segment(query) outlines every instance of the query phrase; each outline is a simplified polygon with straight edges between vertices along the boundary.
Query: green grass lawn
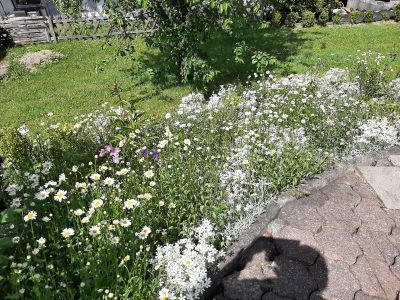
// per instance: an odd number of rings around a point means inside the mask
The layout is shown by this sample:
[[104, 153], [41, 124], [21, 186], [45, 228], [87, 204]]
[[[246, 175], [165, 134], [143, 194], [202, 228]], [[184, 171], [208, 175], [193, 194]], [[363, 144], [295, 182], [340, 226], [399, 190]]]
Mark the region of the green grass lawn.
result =
[[[88, 40], [86, 41], [68, 41], [55, 44], [35, 45], [15, 48], [9, 51], [6, 60], [27, 52], [43, 49], [52, 49], [62, 53], [66, 56], [56, 63], [42, 67], [35, 73], [25, 73], [0, 82], [0, 128], [25, 123], [30, 126], [36, 127], [50, 110], [61, 120], [71, 120], [74, 115], [88, 112], [99, 107], [103, 102], [113, 100], [112, 91], [113, 85], [116, 80], [122, 89], [122, 96], [126, 99], [139, 99], [138, 107], [151, 117], [157, 117], [174, 108], [182, 96], [190, 92], [192, 88], [188, 85], [162, 86], [152, 83], [139, 84], [132, 77], [131, 58], [128, 56], [111, 59], [117, 47], [106, 45], [102, 42]], [[400, 52], [400, 24], [392, 23], [377, 23], [353, 26], [317, 27], [309, 29], [297, 29], [292, 31], [277, 29], [256, 30], [238, 37], [215, 38], [206, 45], [208, 59], [221, 73], [217, 80], [219, 84], [244, 80], [255, 68], [249, 63], [239, 65], [234, 63], [233, 49], [236, 42], [243, 40], [254, 49], [265, 51], [277, 57], [280, 61], [273, 70], [281, 75], [304, 72], [317, 65], [325, 69], [332, 67], [345, 67], [350, 65], [349, 55], [355, 55], [357, 50], [370, 50], [388, 55]], [[141, 40], [137, 40], [138, 52], [144, 56], [148, 51]], [[395, 72], [400, 72], [400, 63], [399, 58], [394, 64]], [[106, 61], [103, 65], [103, 71], [98, 71], [102, 61]]]

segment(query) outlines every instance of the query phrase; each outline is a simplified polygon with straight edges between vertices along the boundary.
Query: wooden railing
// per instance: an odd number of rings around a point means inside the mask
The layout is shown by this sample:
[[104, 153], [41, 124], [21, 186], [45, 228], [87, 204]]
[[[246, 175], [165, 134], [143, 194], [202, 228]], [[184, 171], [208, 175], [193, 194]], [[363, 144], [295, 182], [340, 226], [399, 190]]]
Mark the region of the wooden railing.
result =
[[31, 16], [27, 17], [17, 17], [0, 20], [0, 26], [6, 29], [16, 44], [42, 43], [53, 42], [60, 40], [83, 39], [100, 39], [111, 36], [134, 35], [141, 35], [148, 34], [154, 31], [153, 23], [148, 19], [143, 19], [136, 16], [132, 16], [126, 17], [122, 25], [117, 26], [110, 21], [108, 17], [104, 16], [100, 17], [92, 17], [75, 19], [66, 17], [61, 17], [55, 18], [39, 16]]

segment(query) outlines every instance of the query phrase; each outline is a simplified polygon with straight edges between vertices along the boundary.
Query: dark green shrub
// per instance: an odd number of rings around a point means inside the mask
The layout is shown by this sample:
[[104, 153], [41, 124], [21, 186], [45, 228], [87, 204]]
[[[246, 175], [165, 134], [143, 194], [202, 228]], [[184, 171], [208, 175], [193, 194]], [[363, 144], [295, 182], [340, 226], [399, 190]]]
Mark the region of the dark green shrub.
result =
[[323, 10], [320, 15], [318, 19], [318, 24], [322, 26], [326, 26], [329, 20], [329, 14], [328, 10]]
[[282, 14], [279, 11], [275, 10], [272, 15], [271, 21], [271, 25], [276, 26], [274, 27], [279, 27], [281, 23], [282, 18]]
[[350, 12], [349, 16], [349, 20], [352, 25], [353, 23], [353, 25], [358, 23], [361, 15], [360, 11], [356, 10], [354, 10]]
[[13, 46], [13, 41], [11, 37], [6, 30], [1, 27], [0, 28], [0, 60], [5, 54], [7, 49]]
[[298, 13], [296, 12], [290, 12], [287, 16], [285, 22], [286, 25], [291, 28], [294, 28], [296, 24], [300, 17]]
[[343, 12], [341, 11], [337, 12], [333, 17], [333, 24], [337, 25], [341, 24], [341, 21], [343, 16]]
[[366, 23], [370, 23], [374, 22], [374, 12], [371, 10], [367, 10], [366, 12], [365, 10], [363, 21]]
[[390, 17], [388, 11], [383, 11], [382, 14], [382, 20], [385, 21], [389, 21], [390, 19]]
[[400, 4], [396, 6], [393, 10], [393, 12], [394, 18], [396, 22], [400, 22]]
[[308, 28], [306, 27], [311, 27], [315, 26], [316, 22], [315, 13], [312, 12], [307, 10], [307, 11], [304, 12], [302, 16], [302, 21], [303, 27]]

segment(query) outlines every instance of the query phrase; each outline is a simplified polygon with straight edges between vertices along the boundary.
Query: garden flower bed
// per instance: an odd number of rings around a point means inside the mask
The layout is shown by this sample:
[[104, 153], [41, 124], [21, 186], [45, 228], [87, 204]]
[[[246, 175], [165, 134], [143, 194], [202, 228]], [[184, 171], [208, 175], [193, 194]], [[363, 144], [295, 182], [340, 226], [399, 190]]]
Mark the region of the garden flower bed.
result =
[[24, 126], [10, 132], [8, 138], [3, 138], [1, 149], [4, 154], [2, 182], [7, 208], [1, 215], [3, 236], [1, 240], [2, 294], [10, 299], [77, 299], [197, 299], [210, 284], [208, 273], [223, 256], [223, 251], [264, 209], [278, 194], [329, 167], [345, 157], [399, 143], [400, 121], [399, 117], [400, 81], [390, 77], [390, 57], [359, 52], [355, 68], [349, 70], [333, 69], [322, 75], [310, 73], [279, 78], [269, 73], [252, 76], [246, 86], [224, 86], [206, 102], [202, 94], [191, 94], [184, 98], [176, 113], [167, 114], [161, 123], [144, 122], [135, 109], [122, 101], [112, 109], [103, 108], [86, 116], [79, 116], [75, 124], [47, 124], [45, 133], [36, 134]]

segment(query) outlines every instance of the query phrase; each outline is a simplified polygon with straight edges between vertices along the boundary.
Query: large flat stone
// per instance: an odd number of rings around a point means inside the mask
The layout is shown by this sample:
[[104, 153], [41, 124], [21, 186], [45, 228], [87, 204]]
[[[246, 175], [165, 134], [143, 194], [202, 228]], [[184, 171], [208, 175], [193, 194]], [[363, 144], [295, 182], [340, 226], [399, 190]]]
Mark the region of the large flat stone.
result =
[[391, 209], [400, 209], [400, 168], [396, 167], [374, 167], [360, 166], [357, 167], [361, 174], [365, 179], [372, 187], [383, 202], [386, 208]]

